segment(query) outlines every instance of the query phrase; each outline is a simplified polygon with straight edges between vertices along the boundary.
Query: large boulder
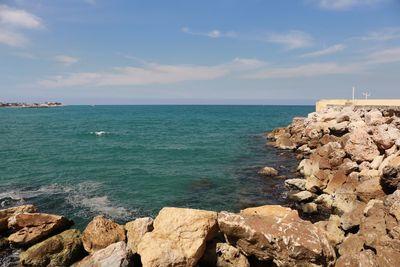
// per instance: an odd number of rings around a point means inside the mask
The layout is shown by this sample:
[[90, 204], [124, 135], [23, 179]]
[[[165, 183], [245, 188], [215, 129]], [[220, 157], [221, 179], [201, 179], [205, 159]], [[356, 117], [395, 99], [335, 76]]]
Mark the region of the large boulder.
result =
[[218, 230], [217, 217], [217, 212], [182, 208], [163, 208], [159, 213], [154, 222], [154, 230], [145, 234], [138, 246], [137, 251], [141, 258], [142, 264], [147, 267], [164, 266], [195, 266], [204, 253], [206, 245], [206, 241], [211, 240], [216, 234]]
[[367, 131], [363, 128], [357, 128], [349, 134], [349, 139], [345, 145], [345, 149], [346, 153], [350, 155], [352, 159], [358, 162], [367, 161], [372, 161], [376, 157], [380, 155], [379, 151], [376, 145]]
[[102, 216], [96, 216], [87, 226], [84, 231], [82, 237], [83, 245], [86, 251], [90, 253], [93, 253], [101, 249], [105, 248], [114, 243], [122, 241], [126, 239], [124, 227], [116, 223], [109, 219], [105, 218]]
[[130, 266], [131, 261], [131, 253], [129, 248], [127, 248], [126, 243], [121, 241], [110, 245], [103, 249], [98, 250], [92, 254], [86, 257], [75, 265], [77, 267], [126, 267]]
[[24, 213], [33, 213], [37, 211], [37, 209], [32, 205], [21, 205], [23, 206], [11, 207], [13, 208], [4, 209], [0, 210], [0, 232], [8, 229], [8, 219], [13, 216], [17, 214]]
[[149, 232], [153, 230], [153, 219], [149, 217], [144, 217], [146, 218], [140, 218], [125, 224], [125, 228], [127, 232], [127, 243], [128, 249], [129, 247], [134, 255], [137, 251], [137, 247], [145, 233]]
[[79, 230], [72, 229], [65, 231], [31, 247], [25, 251], [20, 254], [20, 262], [22, 266], [35, 266], [39, 267], [54, 266], [69, 266], [76, 261], [82, 258], [85, 253], [83, 247], [81, 239], [81, 235]]
[[10, 235], [8, 239], [10, 243], [16, 246], [28, 246], [38, 242], [54, 234], [66, 229], [71, 226], [73, 222], [62, 216], [40, 213], [23, 213], [12, 216], [8, 220], [8, 227], [16, 232]]
[[335, 259], [335, 254], [333, 249], [322, 230], [310, 223], [299, 218], [296, 212], [291, 211], [290, 209], [273, 207], [269, 213], [268, 206], [262, 206], [258, 212], [256, 207], [251, 210], [245, 210], [238, 214], [226, 212], [222, 212], [218, 214], [218, 222], [220, 229], [228, 239], [233, 244], [248, 256], [253, 256], [262, 261], [272, 261], [278, 266], [292, 266], [313, 265], [333, 266]]

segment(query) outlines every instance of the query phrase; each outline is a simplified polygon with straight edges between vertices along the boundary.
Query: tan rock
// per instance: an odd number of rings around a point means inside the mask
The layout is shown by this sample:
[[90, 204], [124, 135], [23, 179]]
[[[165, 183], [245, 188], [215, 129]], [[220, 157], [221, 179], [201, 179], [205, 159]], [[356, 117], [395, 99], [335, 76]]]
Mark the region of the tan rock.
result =
[[40, 241], [55, 233], [59, 232], [67, 228], [73, 224], [73, 223], [66, 218], [62, 216], [40, 213], [23, 213], [12, 216], [8, 220], [8, 227], [16, 232], [10, 235], [8, 239], [13, 245], [18, 246], [28, 246]]
[[105, 248], [101, 249], [86, 257], [81, 261], [76, 264], [76, 267], [126, 267], [130, 266], [131, 258], [131, 253], [129, 248], [127, 248], [126, 243], [120, 240], [119, 242], [111, 244]]
[[326, 188], [323, 191], [326, 193], [331, 194], [333, 193], [346, 182], [348, 178], [344, 171], [343, 170], [339, 170], [335, 172], [332, 178], [328, 183]]
[[373, 206], [365, 208], [365, 217], [361, 218], [360, 229], [359, 234], [363, 236], [365, 240], [365, 244], [369, 246], [375, 247], [381, 237], [386, 235], [385, 210], [384, 206], [382, 202], [378, 202], [371, 200], [373, 204], [368, 206]]
[[369, 179], [359, 184], [357, 188], [357, 195], [361, 201], [366, 202], [367, 202], [372, 199], [375, 199], [382, 198], [386, 195], [382, 188], [379, 177], [376, 177]]
[[384, 157], [382, 154], [381, 156], [377, 156], [372, 162], [371, 161], [370, 168], [374, 170], [378, 170], [379, 167], [382, 163], [384, 159]]
[[378, 267], [381, 265], [378, 265], [375, 255], [371, 250], [365, 250], [354, 254], [347, 254], [338, 258], [335, 267]]
[[288, 211], [288, 216], [276, 216], [274, 212], [270, 215], [265, 211], [262, 216], [257, 215], [236, 214], [225, 212], [218, 213], [218, 223], [221, 231], [227, 236], [228, 240], [236, 240], [236, 246], [246, 255], [252, 255], [262, 261], [266, 261], [271, 260], [279, 266], [294, 266], [306, 264], [322, 264], [326, 266], [332, 266], [335, 259], [333, 249], [326, 238], [324, 233], [320, 229], [309, 222], [291, 216], [292, 212]]
[[54, 266], [69, 266], [79, 259], [85, 255], [81, 239], [80, 231], [75, 229], [65, 231], [31, 247], [25, 251], [20, 254], [20, 262], [22, 266], [34, 266], [39, 267]]
[[278, 148], [282, 149], [286, 149], [291, 150], [296, 148], [296, 145], [290, 140], [289, 135], [281, 135], [276, 138], [275, 144]]
[[327, 232], [326, 233], [328, 239], [334, 247], [335, 246], [339, 244], [343, 242], [345, 235], [343, 231], [340, 227], [341, 223], [340, 217], [336, 215], [331, 215], [329, 219], [323, 227], [323, 230]]
[[142, 264], [146, 267], [161, 266], [195, 266], [204, 253], [207, 240], [211, 240], [215, 235], [218, 229], [216, 212], [181, 208], [163, 208], [159, 213], [154, 222], [154, 230], [145, 234], [138, 246], [138, 253], [141, 257]]
[[365, 129], [361, 128], [357, 128], [352, 132], [351, 132], [348, 140], [345, 146], [345, 152], [351, 155], [352, 159], [358, 162], [367, 161], [372, 161], [376, 157], [380, 155], [380, 154], [376, 145], [370, 136]]
[[86, 251], [90, 253], [93, 253], [101, 249], [105, 248], [114, 243], [126, 240], [124, 227], [116, 223], [111, 220], [107, 219], [102, 216], [96, 216], [87, 226], [84, 231], [82, 237], [83, 245]]
[[228, 244], [224, 243], [217, 243], [216, 245], [217, 257], [217, 261], [216, 266], [219, 267], [250, 267], [249, 261], [247, 259], [238, 249]]
[[289, 193], [288, 198], [294, 201], [299, 202], [308, 202], [315, 198], [316, 197], [315, 194], [312, 193], [308, 191], [299, 191], [301, 192], [290, 194]]
[[240, 211], [240, 214], [250, 216], [256, 215], [261, 216], [273, 216], [279, 218], [283, 218], [283, 217], [287, 218], [300, 219], [300, 218], [297, 211], [293, 209], [279, 205], [266, 205], [262, 206], [254, 207], [244, 209]]
[[365, 241], [363, 237], [359, 235], [355, 234], [349, 234], [343, 241], [339, 247], [339, 254], [343, 256], [344, 255], [352, 255], [356, 254], [360, 252], [364, 249], [364, 245]]
[[278, 171], [275, 169], [271, 167], [265, 166], [267, 167], [263, 167], [258, 173], [265, 176], [276, 176], [278, 175]]
[[23, 206], [11, 207], [13, 208], [4, 209], [0, 210], [0, 232], [8, 229], [8, 219], [14, 215], [22, 213], [33, 213], [37, 211], [36, 207], [35, 207], [32, 205], [21, 205]]
[[302, 191], [306, 189], [305, 187], [306, 183], [306, 180], [301, 178], [295, 178], [291, 179], [286, 179], [285, 182], [285, 186], [291, 189], [300, 190]]
[[129, 222], [125, 225], [125, 228], [127, 232], [127, 243], [128, 249], [129, 247], [134, 255], [137, 251], [137, 247], [145, 233], [149, 232], [153, 230], [153, 219], [149, 217], [145, 217], [147, 218], [140, 218], [133, 221]]
[[352, 209], [351, 210], [346, 212], [340, 217], [341, 223], [341, 228], [345, 230], [349, 230], [353, 228], [354, 227], [359, 226], [363, 217], [366, 204], [362, 202], [358, 201], [354, 201], [352, 205]]

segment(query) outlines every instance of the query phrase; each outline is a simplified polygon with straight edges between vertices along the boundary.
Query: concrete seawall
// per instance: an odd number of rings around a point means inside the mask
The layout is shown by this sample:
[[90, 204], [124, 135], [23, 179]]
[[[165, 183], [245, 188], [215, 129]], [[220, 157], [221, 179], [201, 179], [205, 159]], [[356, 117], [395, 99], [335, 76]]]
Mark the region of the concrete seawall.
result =
[[358, 99], [354, 100], [344, 99], [325, 99], [317, 101], [316, 106], [316, 111], [319, 112], [325, 108], [329, 106], [350, 106], [371, 107], [382, 107], [395, 108], [400, 110], [400, 99], [370, 99], [366, 100]]

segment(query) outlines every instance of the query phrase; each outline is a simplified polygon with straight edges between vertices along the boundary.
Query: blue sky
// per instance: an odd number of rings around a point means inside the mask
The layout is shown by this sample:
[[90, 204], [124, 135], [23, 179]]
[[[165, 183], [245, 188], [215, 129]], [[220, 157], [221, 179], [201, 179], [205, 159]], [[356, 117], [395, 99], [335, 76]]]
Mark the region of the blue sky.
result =
[[68, 104], [302, 104], [311, 104], [318, 98], [350, 98], [352, 85], [357, 86], [357, 96], [361, 98], [364, 91], [369, 91], [372, 98], [400, 98], [400, 0], [284, 0], [274, 1], [252, 0], [157, 0], [114, 0], [0, 0], [0, 101], [61, 101]]

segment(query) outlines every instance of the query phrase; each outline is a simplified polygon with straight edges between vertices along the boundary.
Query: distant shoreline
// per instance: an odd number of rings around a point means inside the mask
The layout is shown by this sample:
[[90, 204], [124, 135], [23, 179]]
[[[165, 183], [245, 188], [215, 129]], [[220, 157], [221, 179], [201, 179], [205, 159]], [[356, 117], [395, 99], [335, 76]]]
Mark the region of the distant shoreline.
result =
[[0, 108], [45, 108], [58, 107], [63, 106], [63, 104], [59, 102], [54, 102], [36, 103], [29, 104], [27, 103], [4, 103], [0, 102]]

